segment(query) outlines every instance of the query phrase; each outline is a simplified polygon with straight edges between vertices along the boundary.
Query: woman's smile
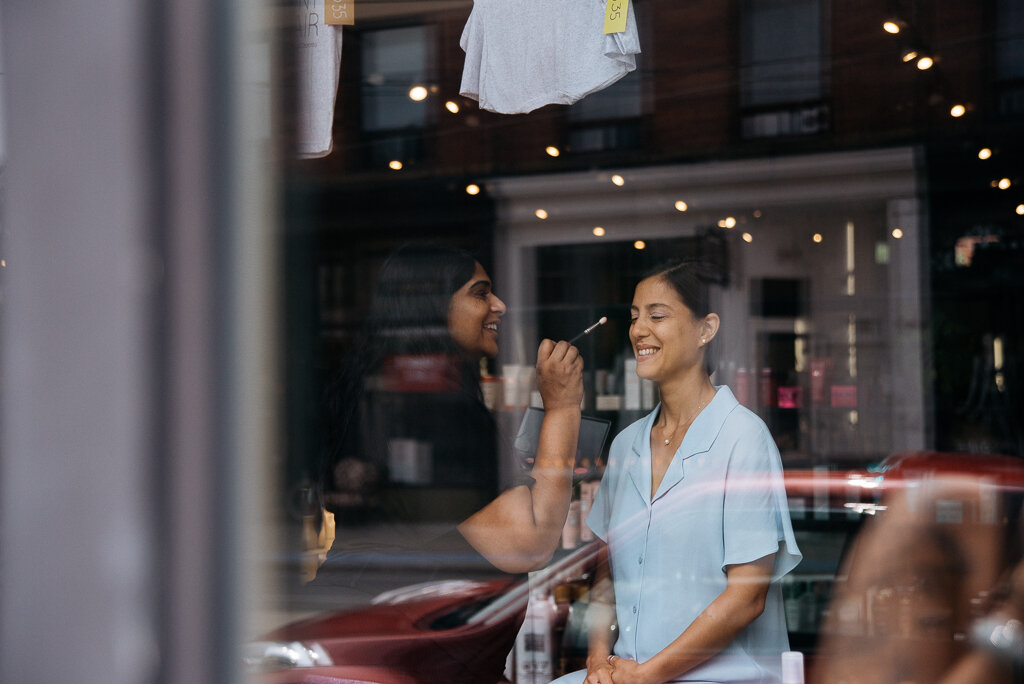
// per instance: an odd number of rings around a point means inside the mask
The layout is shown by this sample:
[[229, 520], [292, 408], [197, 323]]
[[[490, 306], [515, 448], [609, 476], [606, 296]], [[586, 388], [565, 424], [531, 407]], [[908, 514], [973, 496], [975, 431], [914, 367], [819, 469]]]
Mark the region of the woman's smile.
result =
[[636, 354], [638, 363], [649, 361], [661, 348], [645, 345], [637, 345], [636, 350]]

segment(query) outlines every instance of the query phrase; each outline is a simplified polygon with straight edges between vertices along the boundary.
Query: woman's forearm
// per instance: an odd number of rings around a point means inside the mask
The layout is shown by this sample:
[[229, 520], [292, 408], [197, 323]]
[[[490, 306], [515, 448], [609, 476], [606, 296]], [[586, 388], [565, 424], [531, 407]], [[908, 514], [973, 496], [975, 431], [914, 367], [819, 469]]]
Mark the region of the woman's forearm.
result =
[[734, 598], [723, 593], [671, 644], [641, 666], [652, 675], [651, 682], [665, 682], [701, 664], [719, 652], [734, 640], [763, 611], [763, 601], [758, 603], [756, 599]]
[[572, 493], [572, 473], [581, 419], [581, 413], [578, 407], [563, 407], [546, 410], [540, 432], [534, 467], [531, 474], [535, 481], [531, 491], [531, 505], [533, 528], [539, 554], [548, 558], [555, 551], [564, 525]]
[[572, 470], [580, 421], [579, 408], [558, 408], [546, 412], [541, 429], [536, 459], [532, 474], [535, 480], [533, 487], [519, 486], [508, 490], [460, 525], [458, 529], [471, 545], [500, 570], [517, 573], [531, 571], [543, 566], [550, 558], [557, 547], [571, 498]]
[[731, 643], [748, 626], [763, 613], [774, 556], [772, 555], [751, 563], [729, 567], [729, 583], [724, 591], [709, 604], [681, 635], [661, 651], [638, 667], [643, 682], [666, 682], [692, 669], [714, 656]]

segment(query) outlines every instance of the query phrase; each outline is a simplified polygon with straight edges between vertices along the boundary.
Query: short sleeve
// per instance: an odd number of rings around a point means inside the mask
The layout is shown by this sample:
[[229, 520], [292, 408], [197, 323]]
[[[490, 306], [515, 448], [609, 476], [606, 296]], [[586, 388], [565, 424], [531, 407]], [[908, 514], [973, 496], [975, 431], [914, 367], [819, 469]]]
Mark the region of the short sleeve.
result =
[[780, 457], [773, 440], [765, 427], [761, 426], [759, 430], [751, 430], [751, 434], [738, 440], [731, 453], [725, 488], [723, 523], [724, 546], [723, 573], [726, 566], [748, 563], [774, 553], [776, 558], [771, 580], [777, 580], [795, 568], [802, 558], [795, 539], [786, 498]]

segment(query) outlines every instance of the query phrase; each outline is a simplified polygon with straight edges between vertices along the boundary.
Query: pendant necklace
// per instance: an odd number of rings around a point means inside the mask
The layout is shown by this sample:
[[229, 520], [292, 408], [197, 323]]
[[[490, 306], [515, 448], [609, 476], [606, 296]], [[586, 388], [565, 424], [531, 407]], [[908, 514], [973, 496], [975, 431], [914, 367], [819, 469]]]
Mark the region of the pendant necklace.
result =
[[[693, 412], [687, 422], [687, 425], [692, 424], [692, 422], [704, 406], [703, 402], [699, 402], [697, 408]], [[674, 436], [676, 430], [673, 430], [672, 436], [663, 440], [664, 441], [664, 445], [668, 446]], [[676, 428], [678, 430], [678, 424]], [[701, 392], [703, 393], [703, 388]]]

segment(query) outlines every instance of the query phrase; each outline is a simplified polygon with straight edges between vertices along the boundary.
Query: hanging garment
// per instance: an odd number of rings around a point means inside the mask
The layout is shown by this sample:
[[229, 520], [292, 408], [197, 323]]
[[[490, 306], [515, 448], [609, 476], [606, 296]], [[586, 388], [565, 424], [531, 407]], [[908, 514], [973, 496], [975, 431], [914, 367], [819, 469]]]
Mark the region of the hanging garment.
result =
[[476, 0], [459, 43], [466, 54], [460, 94], [478, 101], [481, 108], [505, 114], [526, 113], [548, 104], [571, 104], [614, 83], [636, 67], [635, 57], [640, 51], [634, 8], [629, 7], [626, 29], [623, 33], [603, 34], [606, 0], [553, 0], [548, 3], [519, 0]]
[[325, 156], [331, 151], [334, 110], [340, 72], [342, 44], [342, 27], [323, 23], [323, 0], [298, 0], [299, 30], [296, 53], [298, 82], [297, 93], [298, 102], [297, 153], [300, 158], [312, 158]]

